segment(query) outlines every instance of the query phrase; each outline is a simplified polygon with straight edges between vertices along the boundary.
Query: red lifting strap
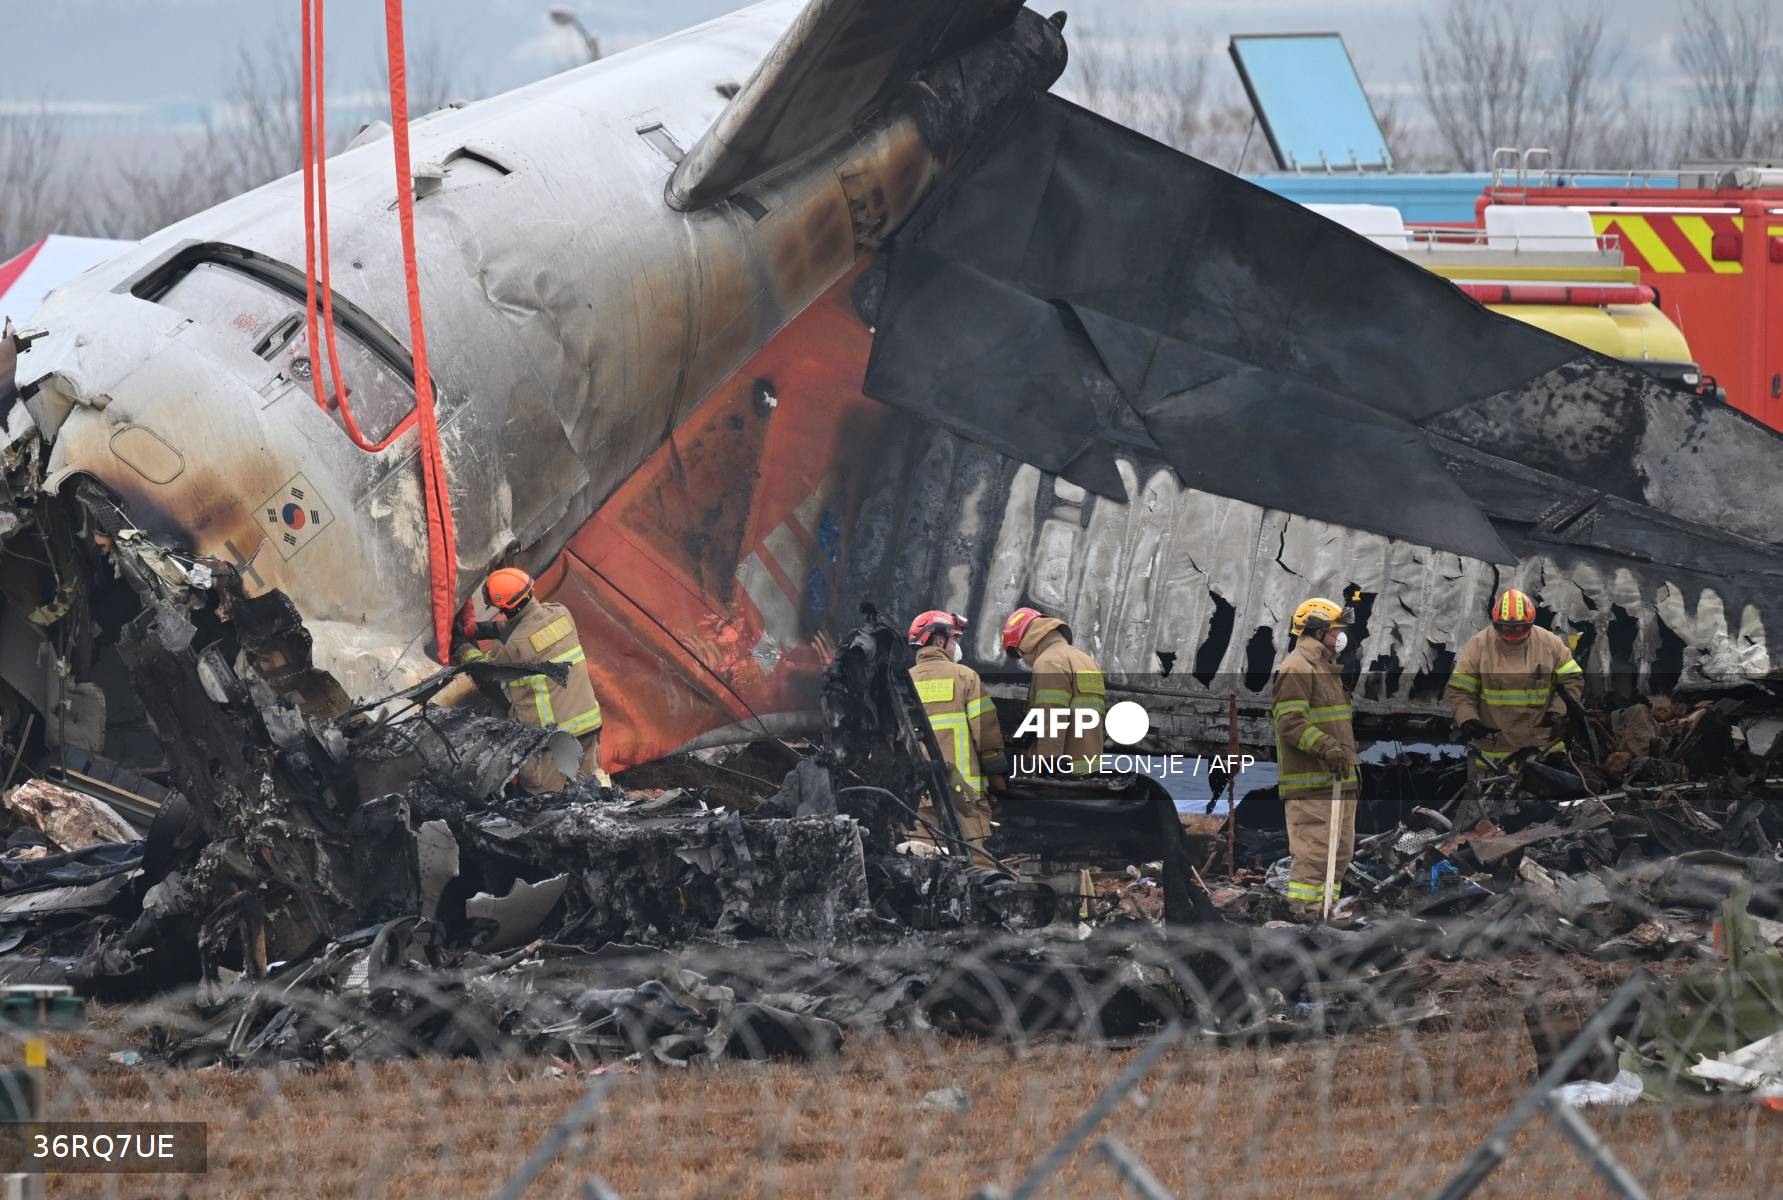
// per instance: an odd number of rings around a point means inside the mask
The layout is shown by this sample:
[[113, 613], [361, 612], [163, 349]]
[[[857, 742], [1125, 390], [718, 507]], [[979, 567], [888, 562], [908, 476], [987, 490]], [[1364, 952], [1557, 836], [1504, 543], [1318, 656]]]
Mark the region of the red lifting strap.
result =
[[[415, 408], [383, 440], [373, 443], [364, 436], [348, 404], [349, 392], [341, 376], [333, 315], [327, 212], [326, 163], [324, 0], [301, 0], [302, 68], [301, 92], [305, 226], [306, 310], [314, 392], [317, 404], [326, 410], [337, 403], [348, 435], [357, 446], [370, 452], [385, 449], [412, 426], [417, 426], [427, 526], [432, 609], [437, 659], [448, 663], [457, 587], [455, 533], [439, 440], [422, 316], [415, 245], [401, 0], [386, 0], [386, 38], [395, 171], [414, 372]], [[318, 349], [317, 292], [321, 295], [321, 324], [335, 397], [325, 395]]]

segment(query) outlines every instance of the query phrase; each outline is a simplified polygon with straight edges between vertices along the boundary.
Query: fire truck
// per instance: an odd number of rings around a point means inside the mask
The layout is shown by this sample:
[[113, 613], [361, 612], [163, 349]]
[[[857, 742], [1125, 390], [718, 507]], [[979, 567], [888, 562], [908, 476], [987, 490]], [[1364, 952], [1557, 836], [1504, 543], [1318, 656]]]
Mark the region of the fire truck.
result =
[[1683, 332], [1658, 306], [1658, 290], [1644, 282], [1639, 267], [1626, 262], [1619, 236], [1597, 232], [1590, 214], [1572, 209], [1508, 205], [1483, 207], [1478, 224], [1406, 222], [1392, 205], [1311, 203], [1307, 206], [1449, 281], [1484, 306], [1630, 364], [1683, 390], [1720, 397], [1717, 383], [1707, 377]]
[[[1702, 372], [1701, 389], [1719, 389], [1728, 402], [1773, 428], [1783, 429], [1783, 162], [1692, 163], [1667, 171], [1597, 171], [1556, 169], [1544, 149], [1500, 150], [1495, 157], [1490, 185], [1477, 201], [1475, 227], [1485, 232], [1489, 217], [1515, 208], [1584, 213], [1605, 245], [1613, 244], [1672, 325], [1682, 334]], [[1525, 226], [1541, 221], [1532, 214]]]

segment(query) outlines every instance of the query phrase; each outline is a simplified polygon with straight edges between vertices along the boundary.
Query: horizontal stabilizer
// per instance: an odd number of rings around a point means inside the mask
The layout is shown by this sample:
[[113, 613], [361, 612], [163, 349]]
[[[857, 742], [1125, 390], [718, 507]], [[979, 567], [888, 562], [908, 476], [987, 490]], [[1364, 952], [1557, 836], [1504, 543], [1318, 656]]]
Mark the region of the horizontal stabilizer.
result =
[[[1507, 505], [1508, 476], [1458, 467], [1446, 448], [1457, 444], [1604, 496], [1573, 495], [1568, 537], [1591, 537], [1588, 525], [1629, 529], [1636, 519], [1609, 498], [1638, 508], [1642, 553], [1656, 562], [1681, 556], [1686, 526], [1774, 544], [1783, 519], [1783, 440], [1735, 410], [1674, 389], [1646, 372], [1482, 307], [1447, 280], [1292, 202], [1050, 95], [967, 156], [892, 243], [865, 394], [1099, 493], [1124, 499], [1127, 488], [1104, 464], [1111, 447], [1152, 444], [1190, 488], [1492, 562], [1517, 561], [1504, 535], [1531, 525], [1557, 537], [1547, 506]], [[1776, 553], [1741, 544], [1728, 551], [1741, 570], [1775, 570]]]

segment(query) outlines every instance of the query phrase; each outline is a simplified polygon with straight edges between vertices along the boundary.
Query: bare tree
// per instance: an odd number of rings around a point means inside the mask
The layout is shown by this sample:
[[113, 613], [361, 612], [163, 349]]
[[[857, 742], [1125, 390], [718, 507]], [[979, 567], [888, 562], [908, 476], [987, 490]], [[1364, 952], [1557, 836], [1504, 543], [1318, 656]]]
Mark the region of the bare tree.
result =
[[1483, 169], [1497, 146], [1527, 146], [1540, 122], [1543, 99], [1528, 10], [1511, 0], [1453, 0], [1438, 21], [1423, 20], [1420, 45], [1420, 77], [1427, 108], [1452, 165], [1465, 169]]
[[[470, 99], [481, 92], [480, 82], [467, 75], [465, 68], [466, 57], [456, 40], [448, 42], [430, 28], [409, 39], [405, 54], [408, 109], [413, 119], [456, 102]], [[389, 88], [389, 70], [386, 52], [380, 47], [372, 57], [370, 75], [375, 81], [375, 91], [378, 96], [387, 95]]]
[[[119, 237], [139, 237], [302, 167], [301, 61], [295, 29], [275, 35], [260, 44], [239, 46], [231, 63], [222, 99], [199, 129], [173, 133], [149, 146], [144, 158], [105, 165], [110, 177], [94, 191], [83, 223], [93, 231]], [[406, 66], [411, 115], [418, 117], [464, 95], [460, 55], [440, 40], [423, 38], [411, 47]], [[330, 155], [344, 149], [367, 120], [388, 114], [379, 98], [388, 94], [388, 70], [381, 53], [369, 75], [376, 86], [360, 85], [367, 98], [347, 107], [332, 105], [328, 111], [327, 146]], [[328, 92], [337, 102], [342, 90], [329, 79]]]
[[1779, 48], [1772, 40], [1772, 0], [1755, 0], [1749, 5], [1736, 5], [1730, 0], [1687, 0], [1675, 51], [1678, 62], [1688, 76], [1695, 98], [1686, 118], [1685, 139], [1688, 153], [1708, 157], [1743, 158], [1755, 152], [1766, 134], [1767, 66], [1773, 70]]
[[1417, 170], [1429, 156], [1423, 146], [1419, 127], [1404, 113], [1398, 96], [1384, 96], [1371, 92], [1367, 96], [1396, 170]]
[[1606, 41], [1607, 13], [1601, 2], [1595, 2], [1581, 9], [1562, 13], [1549, 108], [1546, 136], [1560, 164], [1579, 164], [1586, 156], [1602, 156], [1618, 116], [1611, 84], [1622, 55], [1621, 44]]
[[1072, 59], [1075, 75], [1072, 88], [1086, 107], [1186, 153], [1197, 153], [1210, 133], [1207, 110], [1208, 54], [1192, 33], [1175, 29], [1141, 41], [1133, 39], [1104, 39], [1088, 33], [1076, 42]]
[[72, 189], [66, 156], [65, 128], [59, 118], [43, 106], [33, 110], [14, 113], [0, 113], [0, 261], [11, 257], [48, 234], [57, 231], [62, 215], [68, 210]]
[[1638, 168], [1662, 167], [1674, 163], [1680, 156], [1681, 125], [1673, 99], [1669, 94], [1656, 94], [1646, 85], [1635, 91], [1625, 84], [1619, 88], [1615, 100], [1607, 106], [1608, 118], [1596, 141], [1599, 165]]

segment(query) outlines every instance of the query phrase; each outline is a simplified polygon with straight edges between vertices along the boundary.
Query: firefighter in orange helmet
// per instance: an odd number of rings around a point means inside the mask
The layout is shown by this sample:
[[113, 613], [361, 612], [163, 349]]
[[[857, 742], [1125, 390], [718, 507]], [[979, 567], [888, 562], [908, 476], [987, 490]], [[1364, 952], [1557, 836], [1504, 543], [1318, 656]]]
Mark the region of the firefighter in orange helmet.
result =
[[1475, 780], [1482, 769], [1495, 769], [1512, 754], [1525, 748], [1544, 753], [1565, 751], [1562, 735], [1568, 713], [1564, 692], [1578, 702], [1583, 692], [1583, 673], [1565, 640], [1548, 630], [1535, 626], [1536, 606], [1527, 594], [1515, 588], [1505, 590], [1493, 601], [1490, 626], [1474, 634], [1462, 649], [1448, 683], [1446, 696], [1461, 737], [1469, 743], [1469, 780]]
[[[603, 721], [574, 619], [564, 606], [534, 597], [532, 576], [517, 568], [505, 567], [492, 572], [481, 589], [484, 601], [500, 615], [498, 621], [478, 622], [470, 600], [459, 611], [455, 620], [454, 657], [457, 662], [483, 661], [513, 664], [560, 663], [569, 665], [568, 679], [561, 685], [542, 674], [524, 676], [505, 685], [504, 696], [510, 718], [527, 726], [559, 729], [576, 736], [583, 748], [577, 779], [594, 776], [603, 788], [612, 782], [600, 765], [599, 730]], [[537, 795], [561, 790], [568, 782], [544, 751], [521, 767], [515, 779], [526, 792]]]
[[[907, 640], [918, 651], [910, 675], [948, 770], [954, 805], [967, 842], [981, 850], [992, 831], [986, 791], [1003, 794], [1008, 786], [1003, 737], [996, 710], [977, 673], [962, 662], [961, 642], [967, 623], [964, 617], [935, 609], [916, 616], [908, 629]], [[934, 806], [925, 803], [919, 815], [938, 828], [947, 828]], [[925, 828], [914, 835], [919, 841], [933, 838]]]
[[[1104, 675], [1096, 660], [1073, 644], [1070, 627], [1059, 618], [1045, 616], [1033, 607], [1015, 609], [1003, 624], [1002, 641], [1006, 656], [1023, 662], [1031, 672], [1028, 699], [1030, 710], [1089, 710], [1097, 714], [1095, 724], [1079, 733], [1074, 722], [1055, 735], [1044, 732], [1036, 738], [1033, 751], [1036, 756], [1071, 757], [1075, 774], [1088, 773], [1104, 750], [1104, 735], [1101, 720], [1107, 709]], [[1042, 730], [1055, 727], [1047, 723]]]

